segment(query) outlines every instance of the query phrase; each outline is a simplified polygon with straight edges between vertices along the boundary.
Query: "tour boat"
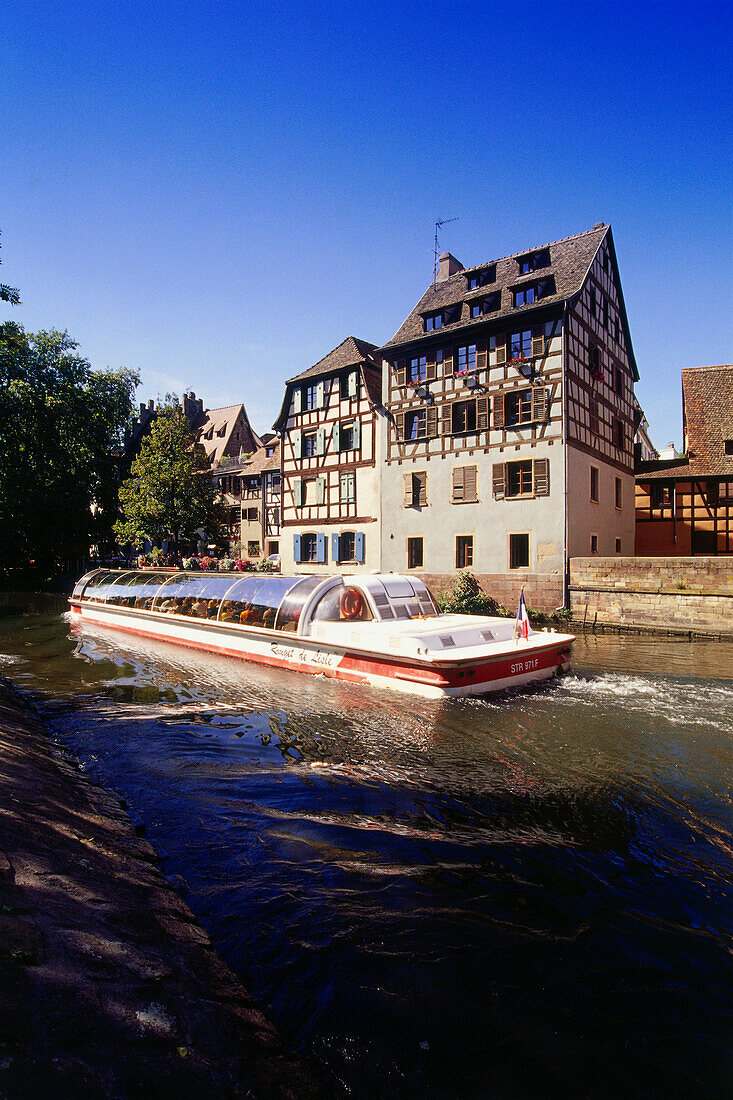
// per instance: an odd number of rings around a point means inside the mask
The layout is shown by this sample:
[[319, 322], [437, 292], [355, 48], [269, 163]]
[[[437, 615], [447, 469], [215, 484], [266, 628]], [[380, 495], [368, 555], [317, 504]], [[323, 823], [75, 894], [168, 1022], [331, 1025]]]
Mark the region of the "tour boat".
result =
[[113, 571], [100, 569], [87, 574], [76, 583], [70, 601], [72, 615], [87, 623], [277, 667], [321, 675], [357, 684], [370, 684], [432, 697], [476, 695], [546, 679], [568, 668], [573, 635], [529, 629], [522, 601], [517, 621], [493, 617], [440, 613], [426, 585], [417, 577], [392, 574], [320, 575], [217, 574], [196, 572]]

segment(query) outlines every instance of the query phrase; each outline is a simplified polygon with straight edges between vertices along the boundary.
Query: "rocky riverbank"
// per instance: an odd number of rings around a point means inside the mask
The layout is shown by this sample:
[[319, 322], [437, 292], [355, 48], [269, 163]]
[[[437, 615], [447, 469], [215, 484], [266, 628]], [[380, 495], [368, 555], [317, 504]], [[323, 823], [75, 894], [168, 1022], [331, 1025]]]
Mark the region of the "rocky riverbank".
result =
[[133, 1098], [173, 1095], [178, 1099], [224, 1097], [310, 1098], [325, 1095], [312, 1069], [285, 1052], [280, 1037], [227, 966], [220, 960], [186, 904], [161, 875], [155, 850], [136, 834], [119, 800], [94, 785], [53, 746], [40, 719], [5, 681], [0, 681], [0, 1099]]

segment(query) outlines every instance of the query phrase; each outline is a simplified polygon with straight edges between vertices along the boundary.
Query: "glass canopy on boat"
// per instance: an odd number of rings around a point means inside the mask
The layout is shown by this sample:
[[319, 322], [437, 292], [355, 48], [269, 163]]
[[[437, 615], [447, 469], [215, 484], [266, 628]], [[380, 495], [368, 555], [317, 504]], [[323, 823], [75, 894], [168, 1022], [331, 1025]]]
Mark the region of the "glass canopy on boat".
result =
[[131, 572], [123, 573], [102, 570], [88, 574], [75, 585], [73, 597], [94, 602], [187, 617], [295, 632], [305, 603], [315, 588], [323, 583], [324, 578], [319, 576], [291, 577], [261, 574], [242, 576], [228, 574]]

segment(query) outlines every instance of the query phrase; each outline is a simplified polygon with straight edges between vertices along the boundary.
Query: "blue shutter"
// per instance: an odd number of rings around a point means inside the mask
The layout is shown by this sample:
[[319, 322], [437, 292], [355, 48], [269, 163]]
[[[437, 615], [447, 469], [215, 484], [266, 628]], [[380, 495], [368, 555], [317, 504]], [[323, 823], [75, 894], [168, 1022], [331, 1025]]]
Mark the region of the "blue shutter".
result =
[[358, 377], [356, 372], [351, 372], [348, 377], [348, 393], [350, 397], [356, 396], [357, 390], [357, 379]]
[[299, 430], [290, 432], [290, 437], [293, 453], [293, 458], [299, 460], [302, 456], [302, 434]]
[[341, 449], [340, 444], [340, 424], [338, 421], [333, 428], [332, 439], [333, 449], [334, 453], [338, 453]]
[[325, 406], [325, 387], [324, 382], [318, 382], [316, 388], [316, 408], [320, 409]]
[[325, 428], [318, 428], [316, 434], [316, 440], [315, 455], [323, 455], [325, 452]]
[[359, 420], [356, 420], [353, 425], [353, 448], [356, 450], [360, 449], [360, 432], [361, 424]]
[[365, 559], [364, 551], [365, 537], [363, 532], [357, 532], [355, 535], [355, 560], [360, 563], [363, 563]]
[[322, 504], [326, 503], [326, 476], [321, 476], [317, 479], [316, 488], [316, 504]]
[[340, 560], [339, 545], [339, 535], [333, 532], [331, 542], [332, 547], [331, 554], [332, 562], [337, 564]]
[[317, 552], [316, 559], [317, 563], [326, 563], [326, 536], [322, 533], [317, 533]]
[[296, 388], [293, 392], [293, 406], [292, 411], [294, 415], [300, 414], [302, 407], [302, 392], [300, 388]]
[[301, 556], [301, 538], [300, 534], [294, 534], [293, 539], [294, 559], [296, 563], [300, 563], [302, 559]]

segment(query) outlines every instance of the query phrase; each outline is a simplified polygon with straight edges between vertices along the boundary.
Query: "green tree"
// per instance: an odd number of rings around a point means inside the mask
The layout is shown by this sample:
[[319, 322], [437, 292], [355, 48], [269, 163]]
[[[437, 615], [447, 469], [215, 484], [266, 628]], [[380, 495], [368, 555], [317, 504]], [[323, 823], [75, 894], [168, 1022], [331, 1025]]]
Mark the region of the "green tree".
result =
[[120, 486], [119, 497], [122, 515], [114, 527], [120, 543], [140, 544], [147, 539], [158, 547], [168, 538], [176, 550], [181, 540], [193, 540], [200, 528], [212, 537], [218, 537], [223, 520], [221, 505], [217, 503], [207, 458], [202, 448], [197, 446], [188, 420], [179, 407], [169, 405], [161, 410], [131, 467], [131, 476]]
[[139, 378], [133, 371], [92, 371], [89, 362], [75, 353], [77, 345], [67, 334], [53, 331], [28, 334], [17, 323], [0, 323], [0, 519], [4, 539], [0, 568], [25, 566], [34, 561], [51, 570], [76, 568], [93, 543], [110, 538], [116, 511], [116, 481], [115, 452], [132, 413], [132, 401]]

